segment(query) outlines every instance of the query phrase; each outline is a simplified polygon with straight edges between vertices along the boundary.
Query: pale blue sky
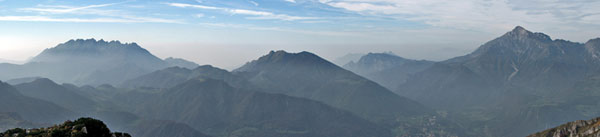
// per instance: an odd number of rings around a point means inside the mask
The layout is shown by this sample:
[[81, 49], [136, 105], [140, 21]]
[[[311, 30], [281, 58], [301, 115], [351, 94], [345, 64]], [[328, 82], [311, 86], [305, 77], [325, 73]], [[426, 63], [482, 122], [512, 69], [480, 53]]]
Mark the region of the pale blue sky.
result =
[[201, 64], [210, 64], [230, 69], [266, 53], [270, 50], [309, 51], [316, 53], [328, 59], [333, 59], [348, 53], [360, 53], [390, 51], [404, 57], [419, 59], [441, 60], [467, 53], [484, 43], [508, 31], [518, 24], [530, 30], [549, 34], [554, 38], [566, 39], [578, 42], [583, 42], [600, 36], [600, 1], [594, 0], [238, 0], [232, 1], [210, 0], [178, 0], [174, 1], [154, 0], [105, 0], [99, 1], [77, 0], [62, 1], [56, 0], [0, 0], [0, 59], [24, 60], [39, 53], [45, 49], [74, 38], [91, 38], [129, 42], [135, 42], [162, 58], [173, 56], [191, 60]]

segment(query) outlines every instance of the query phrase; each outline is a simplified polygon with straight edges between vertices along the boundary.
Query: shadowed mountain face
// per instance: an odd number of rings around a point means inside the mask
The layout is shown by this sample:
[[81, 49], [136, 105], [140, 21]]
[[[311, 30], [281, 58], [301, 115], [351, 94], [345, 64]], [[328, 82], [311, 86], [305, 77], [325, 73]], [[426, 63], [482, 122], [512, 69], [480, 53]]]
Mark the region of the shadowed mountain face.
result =
[[77, 93], [79, 91], [69, 89], [57, 84], [50, 80], [45, 78], [40, 78], [28, 83], [19, 84], [15, 86], [22, 94], [31, 97], [43, 100], [52, 102], [64, 107], [70, 110], [78, 112], [89, 112], [96, 109], [96, 102], [93, 101]]
[[[412, 100], [397, 95], [376, 83], [337, 66], [309, 52], [292, 53], [288, 53], [284, 51], [273, 51], [266, 55], [261, 57], [235, 70], [234, 74], [245, 78], [256, 88], [266, 92], [283, 94], [291, 96], [306, 98], [322, 102], [331, 106], [352, 112], [357, 115], [363, 118], [388, 127], [394, 130], [395, 135], [400, 136], [423, 135], [447, 136], [461, 134], [461, 127], [450, 121], [445, 120], [445, 117], [436, 117], [434, 111]], [[428, 124], [421, 122], [426, 120], [436, 121]]]
[[424, 114], [430, 111], [430, 110], [415, 102], [409, 99], [396, 95], [380, 85], [339, 67], [309, 52], [289, 53], [282, 51], [272, 52], [233, 71], [238, 74], [247, 77], [250, 82], [268, 92], [276, 93], [280, 93], [292, 96], [302, 97], [321, 101], [332, 106], [348, 110], [364, 117], [374, 119], [393, 119], [399, 116], [408, 116]]
[[25, 96], [20, 93], [17, 89], [12, 86], [2, 82], [0, 82], [0, 112], [14, 112], [19, 115], [23, 117], [23, 119], [31, 121], [35, 121], [39, 123], [49, 123], [61, 121], [66, 120], [69, 116], [73, 116], [74, 113], [64, 108], [53, 103]]
[[170, 88], [191, 79], [198, 79], [207, 78], [214, 79], [223, 80], [235, 87], [243, 87], [249, 90], [251, 86], [247, 81], [241, 77], [233, 74], [225, 70], [208, 65], [203, 65], [190, 70], [191, 69], [176, 67], [172, 67], [157, 71], [128, 80], [121, 84], [121, 87], [132, 88], [148, 87], [149, 88]]
[[465, 117], [469, 124], [483, 123], [473, 128], [480, 128], [483, 134], [489, 134], [493, 136], [522, 136], [571, 120], [586, 118], [593, 114], [598, 114], [596, 109], [589, 109], [597, 106], [594, 101], [588, 103], [584, 100], [575, 101], [575, 99], [565, 100], [569, 95], [579, 94], [572, 87], [580, 87], [582, 81], [598, 72], [600, 65], [597, 55], [597, 44], [592, 40], [584, 44], [571, 42], [563, 40], [553, 40], [545, 34], [531, 32], [521, 27], [516, 27], [515, 29], [498, 38], [486, 43], [471, 54], [436, 63], [430, 67], [410, 78], [396, 92], [418, 101], [428, 106], [453, 112]]
[[408, 77], [427, 68], [431, 66], [435, 62], [423, 60], [415, 60], [407, 59], [397, 56], [392, 53], [370, 53], [363, 56], [356, 62], [349, 62], [342, 67], [344, 68], [369, 79], [374, 81], [391, 90], [396, 90], [400, 84], [404, 83]]
[[518, 26], [512, 31], [483, 45], [471, 54], [437, 63], [430, 68], [418, 74], [398, 89], [398, 93], [412, 98], [430, 106], [438, 108], [453, 109], [459, 107], [496, 103], [496, 99], [509, 89], [516, 88], [520, 89], [520, 94], [541, 96], [551, 94], [570, 87], [577, 81], [597, 71], [600, 65], [592, 53], [598, 52], [592, 46], [561, 40], [551, 40], [549, 36], [541, 33], [533, 33]]
[[160, 93], [139, 93], [131, 92], [116, 98], [115, 102], [126, 101], [126, 97], [143, 96], [143, 99], [130, 98], [129, 101], [140, 101], [138, 102], [123, 102], [123, 106], [128, 106], [138, 114], [142, 116], [159, 119], [173, 120], [188, 124], [196, 129], [200, 129], [204, 132], [219, 136], [338, 136], [391, 136], [389, 130], [379, 127], [348, 112], [336, 109], [315, 101], [276, 94], [249, 91], [232, 87], [222, 80], [205, 79], [201, 80], [192, 79]]
[[80, 85], [87, 84], [93, 85], [108, 84], [116, 84], [120, 83], [124, 80], [139, 76], [149, 72], [165, 68], [171, 65], [183, 65], [190, 66], [191, 62], [180, 59], [169, 59], [165, 62], [139, 46], [135, 43], [122, 43], [118, 41], [109, 41], [90, 39], [85, 40], [79, 39], [77, 40], [71, 40], [52, 48], [48, 48], [25, 64], [23, 65], [1, 64], [0, 68], [11, 73], [0, 74], [0, 79], [9, 79], [27, 77], [43, 77], [50, 78], [56, 81], [63, 82], [72, 83]]

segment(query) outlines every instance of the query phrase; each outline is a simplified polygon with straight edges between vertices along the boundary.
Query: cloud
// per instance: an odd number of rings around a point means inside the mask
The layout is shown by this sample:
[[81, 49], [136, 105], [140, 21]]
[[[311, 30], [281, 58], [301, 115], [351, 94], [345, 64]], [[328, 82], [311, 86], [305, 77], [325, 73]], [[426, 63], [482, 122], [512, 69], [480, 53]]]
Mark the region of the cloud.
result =
[[285, 1], [293, 3], [297, 3], [296, 2], [295, 0], [285, 0]]
[[256, 30], [263, 31], [272, 31], [285, 32], [296, 33], [312, 35], [334, 36], [365, 36], [361, 33], [357, 32], [335, 31], [322, 31], [306, 30], [294, 29], [290, 28], [270, 27], [264, 27], [252, 25], [244, 24], [240, 24], [220, 23], [199, 23], [199, 25], [215, 27], [235, 28], [240, 29]]
[[258, 5], [260, 4], [254, 1], [249, 1], [250, 3], [256, 6], [260, 6]]
[[182, 3], [166, 3], [167, 5], [176, 7], [185, 8], [197, 8], [202, 9], [219, 10], [224, 10], [227, 8], [222, 8], [209, 6], [199, 5], [186, 4]]
[[0, 16], [0, 21], [20, 21], [41, 22], [76, 22], [97, 23], [145, 23], [149, 22], [168, 23], [179, 23], [168, 20], [165, 20], [153, 18], [138, 18], [130, 19], [108, 18], [91, 18], [87, 19], [79, 18], [57, 18], [42, 16]]
[[302, 20], [307, 20], [320, 19], [316, 17], [290, 16], [292, 15], [281, 14], [277, 14], [270, 12], [260, 11], [241, 9], [232, 9], [228, 8], [216, 7], [201, 5], [197, 5], [178, 3], [167, 3], [167, 5], [177, 7], [186, 8], [186, 7], [203, 9], [216, 10], [221, 10], [230, 13], [234, 15], [236, 14], [254, 16], [252, 17], [247, 17], [247, 19], [274, 19], [287, 21]]
[[600, 13], [597, 7], [600, 7], [600, 1], [588, 0], [525, 0], [430, 0], [318, 0], [320, 3], [369, 16], [382, 16], [396, 19], [421, 22], [432, 26], [492, 32], [503, 31], [510, 29], [516, 25], [535, 26], [538, 28], [550, 28], [568, 25], [600, 25], [600, 22], [593, 22], [593, 20], [597, 20], [598, 16], [591, 16], [591, 15]]
[[[38, 13], [38, 15], [22, 16], [2, 16], [2, 20], [7, 21], [27, 21], [50, 22], [101, 22], [124, 23], [176, 23], [180, 24], [184, 22], [175, 20], [159, 18], [151, 17], [147, 17], [131, 15], [124, 11], [107, 9], [95, 9], [98, 8], [107, 7], [119, 4], [126, 3], [124, 2], [120, 2], [118, 3], [114, 3], [91, 5], [75, 7], [74, 6], [58, 5], [39, 5], [35, 7], [31, 8], [20, 8], [19, 10], [21, 11]], [[58, 17], [48, 16], [48, 14], [54, 14], [59, 15], [63, 14], [72, 15], [95, 15], [99, 17], [93, 18], [62, 18]]]
[[204, 14], [200, 13], [198, 14], [196, 14], [195, 17], [201, 18], [205, 16]]
[[103, 7], [111, 6], [112, 5], [121, 4], [122, 2], [120, 3], [111, 3], [105, 4], [91, 5], [79, 7], [60, 6], [50, 6], [53, 7], [58, 7], [56, 8], [23, 8], [20, 10], [29, 11], [33, 11], [45, 13], [59, 14], [70, 13], [87, 9]]

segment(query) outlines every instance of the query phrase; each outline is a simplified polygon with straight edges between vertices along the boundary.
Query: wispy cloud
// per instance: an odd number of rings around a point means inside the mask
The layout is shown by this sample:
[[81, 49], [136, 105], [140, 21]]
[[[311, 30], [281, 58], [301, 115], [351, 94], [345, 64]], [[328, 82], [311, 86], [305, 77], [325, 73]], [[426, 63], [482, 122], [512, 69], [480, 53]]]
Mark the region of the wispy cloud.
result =
[[153, 18], [140, 18], [130, 19], [108, 18], [91, 18], [87, 19], [79, 18], [57, 18], [42, 16], [0, 16], [0, 21], [21, 21], [42, 22], [72, 22], [103, 23], [146, 23], [151, 22], [172, 23], [178, 23], [169, 20], [165, 20]]
[[49, 6], [55, 8], [23, 8], [20, 10], [29, 11], [33, 11], [45, 13], [58, 14], [71, 13], [82, 10], [94, 8], [105, 7], [113, 5], [119, 4], [121, 3], [110, 3], [106, 4], [91, 5], [79, 7], [59, 6]]
[[598, 18], [598, 16], [585, 16], [587, 15], [600, 13], [597, 7], [600, 7], [600, 1], [588, 0], [579, 0], [575, 1], [567, 0], [529, 0], [525, 1], [521, 0], [422, 0], [415, 1], [409, 0], [318, 0], [322, 3], [334, 7], [356, 12], [365, 15], [384, 16], [402, 20], [417, 21], [434, 26], [445, 27], [483, 31], [504, 31], [517, 25], [534, 26], [538, 28], [547, 28], [567, 25], [584, 24], [600, 25], [600, 22], [589, 22], [589, 18]]
[[286, 32], [304, 34], [312, 35], [331, 36], [364, 36], [363, 33], [357, 32], [337, 31], [307, 30], [295, 29], [291, 28], [271, 27], [265, 27], [246, 24], [241, 24], [221, 23], [200, 23], [199, 25], [215, 27], [233, 28], [240, 29], [256, 30], [265, 31], [271, 31]]
[[254, 1], [249, 1], [250, 3], [256, 6], [260, 6], [258, 5], [260, 4]]
[[[17, 9], [20, 11], [37, 13], [37, 15], [21, 16], [2, 16], [1, 20], [6, 21], [26, 21], [49, 22], [90, 22], [133, 23], [185, 23], [177, 20], [159, 18], [139, 16], [128, 14], [124, 11], [112, 9], [97, 9], [125, 3], [128, 1], [125, 2], [112, 3], [80, 6], [54, 5], [38, 5], [35, 7], [27, 8], [23, 8]], [[94, 18], [92, 17], [85, 18], [63, 17], [57, 16], [62, 14], [69, 15], [93, 15], [98, 16]]]
[[176, 7], [187, 8], [197, 8], [202, 9], [217, 10], [221, 10], [235, 15], [235, 14], [252, 16], [254, 17], [247, 17], [247, 19], [272, 19], [288, 21], [301, 20], [309, 20], [320, 19], [316, 17], [290, 16], [292, 15], [282, 14], [276, 14], [271, 12], [240, 9], [217, 7], [201, 5], [190, 4], [178, 3], [166, 3], [167, 5]]

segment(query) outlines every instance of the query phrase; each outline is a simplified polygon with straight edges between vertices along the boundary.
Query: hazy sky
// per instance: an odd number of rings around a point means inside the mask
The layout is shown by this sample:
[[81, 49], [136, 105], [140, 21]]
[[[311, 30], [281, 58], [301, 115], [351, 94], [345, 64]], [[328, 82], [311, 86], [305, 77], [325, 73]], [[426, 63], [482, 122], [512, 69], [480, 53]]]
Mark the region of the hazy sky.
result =
[[229, 69], [261, 56], [271, 50], [310, 51], [330, 60], [348, 53], [361, 53], [391, 51], [403, 57], [419, 59], [441, 60], [468, 53], [483, 43], [501, 35], [519, 25], [533, 31], [546, 33], [555, 38], [581, 42], [600, 36], [600, 1], [596, 0], [236, 0], [232, 1], [212, 0], [178, 0], [172, 1], [150, 0], [103, 0], [99, 1], [81, 0], [60, 1], [56, 0], [0, 0], [0, 59], [23, 60], [36, 55], [44, 49], [77, 38], [90, 38], [128, 42], [135, 42], [161, 58], [178, 57], [194, 61], [200, 64], [210, 64]]

